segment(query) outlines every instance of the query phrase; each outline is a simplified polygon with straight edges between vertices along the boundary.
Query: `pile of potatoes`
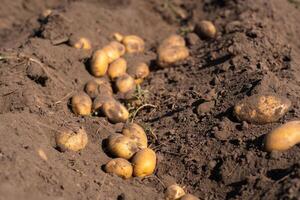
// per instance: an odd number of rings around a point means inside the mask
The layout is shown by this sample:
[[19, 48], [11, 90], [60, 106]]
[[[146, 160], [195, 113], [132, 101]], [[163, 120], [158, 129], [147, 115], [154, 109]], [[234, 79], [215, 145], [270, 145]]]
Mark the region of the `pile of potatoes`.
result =
[[148, 147], [147, 137], [145, 131], [141, 126], [136, 123], [129, 123], [124, 126], [121, 134], [114, 134], [109, 136], [107, 140], [107, 148], [110, 154], [115, 158], [108, 162], [105, 166], [105, 170], [107, 173], [111, 173], [123, 178], [127, 179], [133, 176], [138, 177], [144, 177], [150, 175], [154, 172], [156, 165], [156, 155], [154, 151]]

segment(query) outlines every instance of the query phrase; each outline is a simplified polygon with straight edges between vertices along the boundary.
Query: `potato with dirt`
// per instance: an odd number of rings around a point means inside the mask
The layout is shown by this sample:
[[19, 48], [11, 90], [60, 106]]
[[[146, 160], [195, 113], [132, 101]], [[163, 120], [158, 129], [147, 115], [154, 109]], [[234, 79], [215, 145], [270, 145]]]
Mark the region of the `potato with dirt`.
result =
[[275, 94], [256, 94], [245, 98], [239, 102], [234, 106], [234, 113], [237, 118], [241, 121], [245, 121], [250, 123], [259, 124], [264, 124], [278, 121], [282, 117], [287, 113], [291, 106], [291, 101], [284, 97], [279, 96]]
[[126, 122], [129, 117], [129, 113], [126, 107], [119, 102], [115, 100], [110, 100], [112, 101], [107, 101], [102, 104], [102, 110], [103, 114], [107, 117], [110, 122], [113, 123]]
[[128, 67], [127, 72], [128, 74], [134, 78], [135, 84], [141, 84], [145, 78], [149, 76], [150, 72], [149, 66], [145, 63], [144, 62], [140, 62]]
[[115, 86], [118, 92], [122, 93], [126, 93], [133, 90], [134, 89], [136, 85], [134, 79], [134, 78], [127, 74], [123, 74], [123, 75], [117, 78], [115, 84]]
[[74, 128], [74, 130], [68, 129], [66, 129], [59, 131], [55, 138], [57, 147], [63, 152], [69, 150], [74, 151], [78, 151], [84, 149], [88, 142], [88, 137], [86, 132], [85, 129], [81, 128]]
[[86, 83], [84, 90], [92, 99], [95, 99], [98, 95], [105, 96], [111, 96], [113, 95], [113, 91], [111, 85], [106, 79], [102, 78], [98, 78], [91, 80]]
[[105, 172], [109, 173], [114, 174], [122, 178], [127, 179], [131, 177], [132, 177], [133, 169], [132, 164], [128, 161], [126, 159], [120, 158], [116, 158], [108, 162], [105, 166]]
[[141, 126], [136, 123], [128, 123], [130, 124], [126, 124], [122, 131], [122, 134], [128, 137], [137, 143], [138, 146], [142, 149], [147, 148], [148, 144], [147, 136], [144, 130]]
[[75, 114], [79, 115], [86, 116], [91, 114], [92, 105], [92, 101], [90, 97], [85, 93], [84, 92], [80, 92], [76, 94], [71, 98], [71, 104], [72, 110]]
[[114, 97], [110, 95], [98, 95], [94, 100], [92, 106], [92, 110], [94, 113], [97, 112], [96, 114], [100, 113], [102, 109], [103, 104], [106, 102], [108, 102], [115, 101]]
[[139, 148], [136, 142], [129, 138], [121, 134], [114, 134], [110, 136], [109, 136], [107, 140], [108, 142], [107, 141], [108, 146], [107, 147], [109, 151], [111, 154], [112, 155], [119, 158], [130, 159], [138, 150], [139, 152]]
[[146, 148], [137, 152], [133, 157], [131, 161], [132, 161], [133, 167], [133, 175], [137, 177], [144, 177], [153, 174], [154, 171], [156, 166], [156, 154], [152, 149]]
[[265, 138], [264, 144], [267, 151], [285, 151], [291, 148], [300, 142], [300, 121], [290, 121], [278, 127], [266, 135]]
[[109, 78], [113, 81], [117, 78], [125, 74], [127, 69], [127, 63], [125, 59], [123, 58], [118, 58], [118, 59], [112, 62], [109, 66], [107, 74], [108, 74]]
[[163, 41], [162, 42], [158, 48], [157, 52], [158, 54], [158, 65], [161, 67], [168, 67], [181, 61], [185, 60], [189, 55], [189, 51], [187, 47], [184, 45], [186, 45], [184, 40], [181, 36], [177, 35], [171, 35], [171, 36], [167, 38]]
[[174, 184], [169, 186], [168, 186], [165, 192], [165, 199], [168, 200], [175, 200], [179, 199], [183, 196], [185, 195], [185, 190], [184, 192], [183, 188], [176, 184]]

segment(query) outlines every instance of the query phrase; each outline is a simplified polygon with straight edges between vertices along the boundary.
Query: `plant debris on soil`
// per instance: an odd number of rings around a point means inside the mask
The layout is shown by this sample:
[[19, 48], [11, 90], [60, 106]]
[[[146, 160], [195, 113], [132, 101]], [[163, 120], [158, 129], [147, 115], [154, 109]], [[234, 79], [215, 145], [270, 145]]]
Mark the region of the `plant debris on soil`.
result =
[[[82, 0], [49, 0], [45, 1], [33, 0], [2, 0], [0, 13], [0, 200], [23, 199], [90, 200], [113, 200], [117, 199], [136, 200], [164, 199], [164, 191], [169, 183], [176, 183], [184, 187], [186, 191], [202, 199], [300, 199], [300, 145], [283, 152], [266, 152], [263, 147], [263, 137], [276, 127], [288, 121], [299, 119], [300, 113], [300, 13], [299, 2], [295, 0], [255, 0], [251, 1], [233, 0]], [[69, 43], [77, 37], [85, 37], [90, 39], [94, 51], [111, 41], [115, 32], [139, 35], [146, 41], [146, 49], [144, 55], [151, 67], [151, 75], [143, 82], [140, 93], [147, 93], [147, 98], [143, 98], [144, 107], [133, 111], [135, 121], [139, 123], [146, 129], [150, 147], [156, 152], [158, 159], [157, 168], [153, 175], [143, 178], [133, 178], [126, 180], [104, 172], [103, 167], [111, 158], [103, 151], [103, 140], [113, 133], [122, 131], [122, 124], [111, 124], [103, 117], [82, 117], [74, 115], [70, 110], [69, 99], [75, 93], [83, 89], [84, 83], [93, 78], [86, 69], [86, 64], [93, 52], [72, 48]], [[268, 92], [275, 93], [291, 100], [292, 104], [290, 111], [277, 122], [266, 124], [252, 124], [238, 121], [233, 115], [233, 106], [245, 97]], [[175, 33], [185, 36], [191, 54], [187, 60], [168, 68], [159, 68], [156, 62], [156, 49], [162, 40]], [[55, 144], [55, 135], [58, 129], [69, 127], [73, 124], [84, 127], [88, 135], [89, 141], [86, 148], [79, 152], [59, 152]], [[200, 39], [193, 31], [193, 27], [201, 20], [210, 20], [216, 25], [218, 32], [215, 39]], [[53, 10], [47, 17], [44, 13], [47, 9]]]

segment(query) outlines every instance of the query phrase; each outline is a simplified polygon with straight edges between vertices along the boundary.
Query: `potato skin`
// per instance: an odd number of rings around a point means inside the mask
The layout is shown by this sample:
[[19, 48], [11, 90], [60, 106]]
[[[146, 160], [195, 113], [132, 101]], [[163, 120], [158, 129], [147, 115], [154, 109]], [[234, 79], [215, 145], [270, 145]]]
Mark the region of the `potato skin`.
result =
[[75, 131], [73, 131], [69, 129], [60, 131], [56, 136], [56, 143], [60, 150], [63, 151], [70, 150], [74, 151], [78, 151], [84, 149], [88, 142], [88, 137], [86, 131], [82, 128], [79, 129]]
[[154, 172], [156, 165], [156, 155], [154, 151], [148, 148], [146, 148], [139, 151], [134, 155], [132, 159], [133, 169], [133, 175], [137, 177], [144, 177], [150, 175]]
[[172, 46], [186, 46], [186, 43], [183, 37], [179, 35], [175, 34], [174, 34], [163, 40], [159, 47], [158, 52], [161, 49]]
[[300, 142], [300, 121], [290, 121], [278, 127], [269, 133], [265, 136], [265, 147], [266, 151], [284, 151], [289, 149], [295, 145]]
[[111, 80], [115, 80], [116, 78], [121, 76], [125, 74], [126, 72], [127, 67], [127, 63], [125, 59], [123, 58], [119, 58], [113, 62], [109, 65], [108, 72], [108, 76], [109, 76]]
[[216, 27], [215, 26], [211, 21], [204, 20], [200, 21], [198, 24], [197, 23], [195, 27], [195, 31], [202, 39], [206, 39], [210, 38], [211, 39], [216, 37], [217, 31]]
[[105, 116], [109, 119], [109, 121], [113, 123], [126, 122], [129, 116], [129, 113], [125, 106], [124, 106], [119, 102], [115, 100], [113, 101], [108, 101], [104, 103], [103, 103], [102, 107], [102, 111]]
[[168, 200], [175, 200], [180, 198], [185, 195], [185, 190], [184, 192], [183, 188], [176, 184], [175, 184], [168, 186], [165, 192], [165, 199]]
[[127, 73], [135, 79], [135, 83], [138, 84], [140, 84], [144, 78], [147, 78], [145, 77], [149, 76], [150, 72], [149, 66], [145, 63], [143, 62], [141, 62], [136, 64], [132, 66], [131, 66], [127, 69]]
[[169, 66], [185, 59], [189, 56], [189, 50], [184, 46], [168, 46], [165, 48], [161, 48], [159, 52], [158, 53], [158, 64], [162, 67], [167, 67]]
[[81, 92], [74, 95], [71, 100], [72, 110], [75, 114], [80, 115], [86, 116], [91, 114], [92, 102], [91, 98], [86, 94], [83, 92]]
[[130, 124], [126, 124], [122, 131], [122, 134], [128, 137], [137, 143], [137, 144], [141, 149], [146, 148], [147, 148], [148, 141], [147, 140], [147, 136], [143, 128], [139, 125], [135, 123], [128, 123]]
[[115, 85], [117, 89], [120, 93], [126, 93], [134, 89], [135, 85], [135, 81], [134, 80], [130, 75], [126, 74], [125, 74], [121, 76], [116, 79]]
[[132, 177], [133, 169], [131, 163], [126, 160], [122, 158], [116, 158], [108, 162], [105, 166], [105, 171], [108, 173], [114, 174], [122, 178], [127, 179], [131, 177]]
[[101, 111], [102, 107], [105, 102], [114, 101], [116, 100], [112, 97], [114, 96], [106, 95], [98, 95], [94, 100], [92, 106], [92, 110], [93, 112], [97, 112]]
[[109, 62], [109, 58], [107, 54], [103, 49], [95, 51], [91, 59], [90, 67], [90, 71], [92, 75], [97, 77], [104, 76], [106, 74], [108, 67]]
[[126, 52], [131, 54], [134, 53], [138, 53], [143, 52], [145, 48], [145, 44], [143, 39], [135, 35], [128, 35], [123, 38], [122, 42], [124, 45], [126, 49]]
[[121, 134], [115, 134], [108, 137], [108, 149], [109, 151], [113, 156], [126, 159], [130, 159], [139, 149], [136, 143], [137, 142], [135, 142], [129, 138]]
[[77, 48], [78, 49], [82, 49], [87, 50], [91, 49], [91, 44], [90, 40], [84, 37], [80, 37], [78, 41], [74, 43], [73, 47]]
[[268, 94], [262, 95], [256, 94], [246, 98], [236, 104], [234, 108], [234, 113], [237, 118], [241, 121], [246, 121], [250, 123], [259, 124], [264, 124], [278, 121], [282, 116], [284, 116], [291, 106], [291, 101], [286, 98], [279, 96], [275, 94]]
[[190, 194], [187, 194], [183, 196], [179, 199], [182, 200], [198, 200], [200, 199], [195, 196]]
[[116, 41], [112, 41], [114, 42], [111, 42], [107, 45], [103, 47], [102, 52], [103, 50], [106, 54], [108, 58], [108, 62], [109, 64], [116, 60], [125, 54], [125, 46], [122, 44]]

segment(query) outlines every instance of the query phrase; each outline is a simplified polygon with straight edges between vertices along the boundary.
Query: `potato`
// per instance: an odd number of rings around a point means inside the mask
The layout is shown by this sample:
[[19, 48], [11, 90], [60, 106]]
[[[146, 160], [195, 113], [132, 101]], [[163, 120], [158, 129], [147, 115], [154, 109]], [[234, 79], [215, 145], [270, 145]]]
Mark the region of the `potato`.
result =
[[143, 52], [145, 48], [145, 44], [143, 39], [135, 35], [128, 35], [123, 38], [122, 42], [125, 46], [126, 50], [126, 52], [131, 54], [132, 53], [136, 53]]
[[189, 50], [184, 46], [167, 46], [164, 48], [160, 48], [159, 52], [158, 53], [158, 64], [162, 67], [166, 67], [176, 63], [185, 59], [189, 56]]
[[269, 133], [265, 136], [265, 149], [268, 151], [284, 151], [289, 149], [300, 142], [300, 121], [290, 121], [280, 126]]
[[91, 114], [92, 102], [91, 98], [86, 94], [82, 92], [81, 92], [74, 95], [71, 100], [72, 110], [75, 114], [79, 115], [83, 115], [83, 116]]
[[125, 59], [123, 58], [119, 58], [113, 62], [109, 65], [108, 72], [108, 76], [109, 76], [111, 80], [115, 80], [116, 78], [121, 76], [125, 74], [126, 72], [127, 67], [127, 63]]
[[98, 112], [102, 110], [102, 107], [105, 102], [114, 101], [115, 101], [114, 97], [110, 95], [100, 95], [96, 97], [93, 102], [92, 107], [92, 111], [94, 112]]
[[190, 194], [187, 194], [183, 196], [179, 199], [182, 200], [198, 200], [200, 199], [195, 196]]
[[126, 160], [122, 158], [116, 158], [108, 162], [105, 166], [105, 171], [108, 173], [114, 174], [120, 177], [127, 179], [131, 177], [132, 177], [133, 169], [131, 163]]
[[97, 77], [104, 76], [106, 73], [108, 68], [109, 62], [109, 58], [106, 52], [107, 51], [100, 50], [96, 50], [98, 51], [95, 51], [92, 57], [90, 65], [90, 71], [92, 75]]
[[126, 93], [134, 89], [135, 87], [135, 83], [134, 78], [127, 74], [125, 74], [121, 76], [116, 79], [115, 85], [117, 90], [121, 93]]
[[125, 54], [125, 46], [122, 44], [118, 42], [114, 41], [112, 42], [111, 42], [102, 49], [106, 54], [108, 57], [108, 63], [111, 63], [119, 58]]
[[84, 149], [88, 142], [88, 137], [86, 131], [82, 128], [78, 128], [78, 129], [74, 131], [69, 129], [63, 130], [59, 132], [56, 136], [56, 143], [58, 148], [62, 151], [70, 150], [74, 151], [78, 151]]
[[176, 200], [180, 198], [185, 195], [185, 190], [184, 192], [183, 188], [176, 184], [175, 184], [168, 186], [165, 192], [165, 199], [168, 200]]
[[132, 66], [127, 69], [127, 73], [135, 79], [135, 83], [138, 84], [142, 83], [145, 77], [149, 76], [150, 72], [149, 66], [145, 63], [144, 62], [140, 62]]
[[130, 123], [126, 125], [125, 126], [122, 131], [122, 134], [128, 137], [137, 143], [139, 147], [143, 149], [146, 148], [147, 148], [147, 136], [143, 128], [139, 125], [135, 123]]
[[122, 41], [124, 37], [122, 34], [115, 32], [117, 33], [114, 33], [113, 37], [114, 35], [114, 40], [115, 38], [118, 42], [122, 42]]
[[74, 47], [78, 49], [82, 49], [87, 50], [91, 49], [91, 44], [90, 40], [84, 37], [80, 37], [82, 38], [78, 38], [80, 39], [74, 43], [73, 46]]
[[216, 27], [215, 26], [211, 21], [203, 20], [201, 21], [197, 24], [196, 24], [195, 28], [195, 32], [199, 35], [200, 38], [205, 39], [209, 38], [211, 39], [216, 37], [217, 31]]
[[99, 79], [94, 79], [87, 82], [84, 89], [87, 94], [93, 99], [95, 99], [99, 94], [107, 96], [108, 95], [112, 96], [113, 95], [113, 91], [111, 86], [109, 82], [106, 80], [102, 78], [97, 78]]
[[186, 46], [186, 42], [185, 42], [184, 38], [179, 35], [174, 34], [174, 35], [169, 36], [169, 37], [162, 41], [162, 43], [161, 43], [159, 48], [164, 48], [172, 46]]
[[146, 148], [139, 151], [134, 155], [132, 159], [133, 169], [133, 175], [137, 177], [144, 177], [150, 175], [154, 172], [156, 165], [156, 155], [154, 151], [148, 148]]
[[105, 116], [109, 119], [109, 121], [113, 123], [126, 122], [129, 116], [129, 113], [125, 106], [124, 106], [119, 102], [115, 100], [111, 100], [113, 101], [108, 101], [103, 103], [102, 107], [102, 111]]
[[139, 148], [136, 143], [136, 142], [125, 136], [121, 134], [115, 134], [108, 137], [108, 149], [111, 154], [116, 157], [127, 159], [130, 159], [139, 149]]
[[268, 94], [262, 95], [256, 94], [254, 95], [246, 98], [236, 104], [234, 108], [234, 113], [239, 120], [257, 124], [263, 124], [277, 121], [278, 120], [284, 115], [285, 115], [291, 106], [291, 101], [286, 98], [278, 96], [275, 94]]

